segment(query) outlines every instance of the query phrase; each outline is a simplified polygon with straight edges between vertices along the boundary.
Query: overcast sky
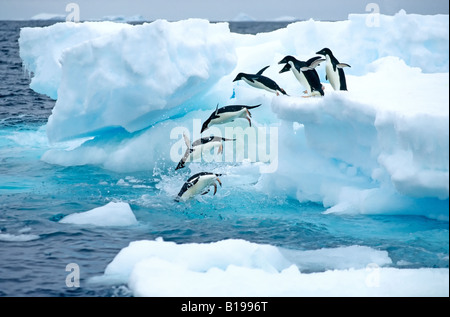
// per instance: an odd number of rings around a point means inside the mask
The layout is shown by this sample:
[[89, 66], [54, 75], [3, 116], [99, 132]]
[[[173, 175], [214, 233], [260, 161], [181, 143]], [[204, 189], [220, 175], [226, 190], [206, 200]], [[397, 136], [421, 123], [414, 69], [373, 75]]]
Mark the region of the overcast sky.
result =
[[288, 16], [300, 19], [331, 20], [340, 20], [347, 19], [349, 13], [366, 13], [366, 4], [373, 3], [378, 5], [381, 14], [393, 15], [403, 8], [407, 13], [430, 14], [449, 14], [449, 7], [448, 0], [382, 0], [378, 1], [350, 0], [221, 0], [166, 0], [162, 1], [150, 0], [6, 0], [0, 0], [0, 20], [9, 20], [28, 19], [40, 13], [46, 13], [66, 15], [66, 5], [71, 2], [78, 4], [81, 20], [99, 19], [106, 16], [130, 16], [141, 15], [147, 20], [163, 19], [172, 20], [178, 20], [188, 18], [204, 18], [214, 21], [230, 21], [243, 12], [257, 20], [270, 20]]

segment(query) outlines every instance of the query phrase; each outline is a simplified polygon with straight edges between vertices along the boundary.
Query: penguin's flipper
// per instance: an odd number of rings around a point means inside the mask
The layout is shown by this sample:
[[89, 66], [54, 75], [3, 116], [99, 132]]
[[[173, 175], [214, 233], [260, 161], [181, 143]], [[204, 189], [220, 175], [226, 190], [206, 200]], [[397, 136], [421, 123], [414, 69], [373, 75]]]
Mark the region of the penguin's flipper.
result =
[[313, 69], [320, 65], [320, 63], [326, 61], [325, 59], [321, 58], [319, 59], [317, 59], [310, 63], [309, 67]]
[[190, 142], [189, 136], [188, 138], [185, 134], [186, 133], [183, 133], [183, 137], [186, 145], [188, 149], [191, 147]]
[[348, 64], [344, 63], [340, 63], [336, 65], [338, 69], [339, 68], [342, 69], [342, 68], [347, 67], [352, 67]]
[[222, 141], [236, 141], [236, 139], [232, 139], [222, 138]]
[[[217, 186], [214, 182], [213, 184], [214, 188], [214, 192], [213, 195], [215, 195], [217, 191]], [[208, 191], [209, 193], [209, 188]]]
[[218, 113], [218, 109], [219, 103], [216, 105], [215, 115], [216, 117]]
[[325, 79], [328, 80], [327, 74], [326, 76], [325, 74]]
[[262, 75], [265, 70], [270, 67], [270, 65], [265, 67], [264, 68], [259, 71], [258, 71], [256, 75]]
[[210, 189], [207, 190], [203, 193], [200, 195], [205, 195], [209, 193], [210, 191]]
[[314, 68], [309, 66], [306, 66], [302, 67], [299, 69], [303, 72], [309, 71], [314, 69]]

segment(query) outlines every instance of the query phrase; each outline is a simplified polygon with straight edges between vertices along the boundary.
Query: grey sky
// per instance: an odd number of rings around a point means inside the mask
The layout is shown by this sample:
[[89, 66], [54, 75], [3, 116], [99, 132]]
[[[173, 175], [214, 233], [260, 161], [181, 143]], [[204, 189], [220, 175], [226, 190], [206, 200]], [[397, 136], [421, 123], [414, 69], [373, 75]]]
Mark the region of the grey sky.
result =
[[131, 16], [140, 15], [149, 20], [159, 19], [178, 20], [188, 18], [204, 18], [214, 21], [222, 21], [231, 20], [241, 13], [245, 13], [257, 20], [270, 20], [287, 16], [295, 17], [299, 19], [332, 20], [346, 20], [349, 13], [365, 13], [367, 3], [376, 3], [379, 7], [382, 14], [392, 15], [404, 8], [407, 13], [430, 14], [449, 14], [449, 7], [448, 0], [382, 0], [378, 1], [350, 0], [253, 0], [228, 0], [224, 1], [200, 0], [166, 0], [162, 1], [150, 0], [0, 0], [0, 20], [7, 20], [28, 19], [40, 13], [46, 13], [66, 15], [65, 9], [67, 4], [71, 2], [77, 3], [80, 9], [80, 20], [98, 19], [107, 16]]

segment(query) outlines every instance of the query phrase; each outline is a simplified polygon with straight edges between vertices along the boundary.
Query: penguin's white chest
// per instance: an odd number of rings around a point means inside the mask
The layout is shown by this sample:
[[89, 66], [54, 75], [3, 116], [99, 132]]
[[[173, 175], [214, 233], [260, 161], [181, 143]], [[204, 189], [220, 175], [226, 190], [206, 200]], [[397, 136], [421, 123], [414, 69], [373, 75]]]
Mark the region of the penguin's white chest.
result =
[[241, 110], [234, 112], [228, 112], [217, 114], [218, 118], [215, 118], [211, 120], [211, 123], [215, 124], [219, 124], [231, 122], [237, 118], [242, 118], [246, 117], [247, 112], [246, 108], [242, 108]]
[[291, 69], [293, 73], [302, 86], [306, 89], [308, 94], [312, 93], [311, 92], [311, 87], [302, 71], [298, 71], [293, 64], [293, 63], [290, 62], [291, 66]]
[[333, 68], [333, 66], [331, 60], [330, 60], [327, 55], [326, 68], [326, 72], [328, 80], [332, 86], [334, 90], [340, 90], [340, 80], [338, 70], [338, 68], [336, 68], [336, 72]]
[[200, 145], [194, 147], [192, 152], [191, 155], [192, 160], [196, 160], [200, 158], [203, 154], [209, 154], [213, 148], [220, 147], [221, 145], [221, 141], [211, 141], [207, 143]]
[[202, 193], [204, 193], [207, 188], [215, 183], [216, 177], [215, 175], [206, 175], [200, 177], [197, 182], [182, 194], [181, 199], [186, 200], [191, 198]]
[[260, 82], [256, 80], [252, 82], [245, 78], [242, 79], [248, 84], [256, 88], [263, 89], [264, 89], [270, 92], [275, 93], [276, 93], [276, 91], [272, 89], [271, 89]]

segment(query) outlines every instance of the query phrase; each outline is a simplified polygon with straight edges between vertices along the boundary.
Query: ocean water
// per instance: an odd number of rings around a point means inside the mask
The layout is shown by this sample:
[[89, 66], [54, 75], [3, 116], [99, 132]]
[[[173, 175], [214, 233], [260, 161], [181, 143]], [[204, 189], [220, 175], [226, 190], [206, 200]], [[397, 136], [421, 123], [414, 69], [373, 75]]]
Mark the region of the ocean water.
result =
[[[158, 169], [133, 173], [117, 173], [94, 166], [79, 166], [65, 167], [46, 163], [39, 159], [49, 147], [45, 131], [45, 125], [55, 103], [52, 99], [36, 93], [29, 88], [29, 74], [25, 74], [19, 54], [18, 39], [21, 26], [45, 26], [53, 23], [42, 21], [0, 21], [0, 171], [0, 296], [131, 296], [123, 285], [104, 285], [89, 282], [91, 278], [101, 275], [117, 253], [132, 241], [162, 237], [165, 241], [206, 243], [231, 238], [269, 244], [297, 250], [310, 250], [357, 245], [367, 246], [388, 252], [394, 268], [448, 268], [449, 241], [448, 222], [418, 216], [380, 215], [344, 215], [322, 214], [327, 209], [320, 204], [299, 202], [282, 196], [270, 197], [252, 190], [251, 186], [219, 188], [216, 201], [211, 195], [183, 204], [176, 204], [161, 192], [160, 188], [165, 185], [165, 175]], [[117, 200], [128, 202], [140, 223], [134, 227], [102, 227], [91, 225], [70, 225], [57, 223], [65, 215], [89, 210]], [[285, 27], [287, 23], [232, 22], [229, 27], [233, 32], [254, 34]], [[80, 287], [72, 288], [66, 286], [66, 265], [75, 262], [80, 268]]]

